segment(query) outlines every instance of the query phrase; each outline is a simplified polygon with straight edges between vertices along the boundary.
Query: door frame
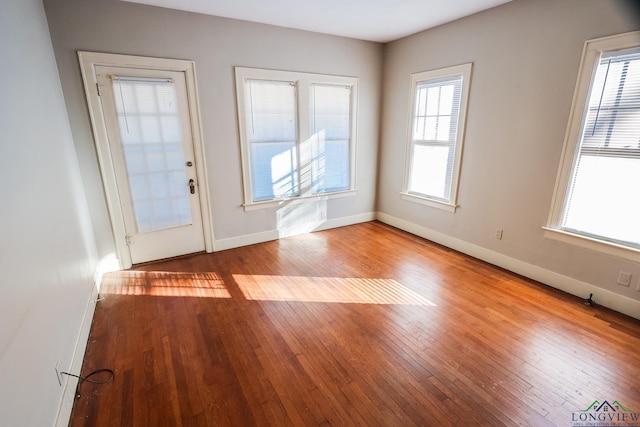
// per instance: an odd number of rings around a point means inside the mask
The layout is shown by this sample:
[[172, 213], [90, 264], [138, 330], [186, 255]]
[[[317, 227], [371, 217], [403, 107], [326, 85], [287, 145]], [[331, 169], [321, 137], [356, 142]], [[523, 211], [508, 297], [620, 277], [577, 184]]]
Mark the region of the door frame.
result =
[[185, 76], [190, 121], [202, 218], [205, 248], [206, 252], [214, 252], [214, 241], [203, 140], [197, 91], [194, 61], [135, 56], [82, 51], [78, 51], [78, 55], [91, 124], [100, 168], [118, 261], [121, 269], [128, 269], [133, 265], [127, 243], [125, 226], [111, 153], [100, 95], [100, 89], [96, 73], [96, 66], [105, 66], [183, 72]]

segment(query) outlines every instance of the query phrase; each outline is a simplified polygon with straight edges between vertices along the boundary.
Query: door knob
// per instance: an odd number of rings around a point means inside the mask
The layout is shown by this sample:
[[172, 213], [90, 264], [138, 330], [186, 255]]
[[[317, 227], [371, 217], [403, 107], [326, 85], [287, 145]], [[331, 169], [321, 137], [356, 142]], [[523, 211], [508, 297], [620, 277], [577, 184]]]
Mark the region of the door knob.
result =
[[195, 194], [195, 181], [192, 179], [190, 179], [188, 183], [190, 191], [191, 194]]

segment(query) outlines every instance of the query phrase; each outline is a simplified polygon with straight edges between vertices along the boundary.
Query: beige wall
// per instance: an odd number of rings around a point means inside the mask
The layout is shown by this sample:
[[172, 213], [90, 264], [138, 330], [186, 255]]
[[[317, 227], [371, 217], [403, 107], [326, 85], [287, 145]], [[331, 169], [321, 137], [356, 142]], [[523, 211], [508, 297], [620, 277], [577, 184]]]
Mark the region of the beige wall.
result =
[[244, 212], [240, 153], [234, 83], [234, 66], [239, 66], [352, 76], [360, 78], [359, 94], [357, 164], [358, 196], [328, 201], [327, 220], [334, 221], [374, 212], [380, 101], [380, 78], [382, 67], [382, 48], [379, 44], [288, 29], [111, 0], [45, 0], [45, 6], [76, 146], [80, 160], [100, 252], [103, 257], [113, 250], [110, 228], [78, 65], [76, 51], [81, 50], [195, 60], [215, 237], [217, 242], [228, 240], [250, 241], [261, 236], [277, 236], [277, 208]]
[[[357, 167], [358, 196], [329, 201], [328, 220], [357, 219], [377, 210], [381, 219], [585, 297], [593, 290], [598, 301], [611, 306], [611, 297], [623, 296], [622, 304], [635, 310], [640, 294], [636, 290], [640, 276], [640, 265], [544, 238], [542, 227], [547, 219], [583, 44], [587, 39], [639, 29], [638, 18], [623, 0], [519, 0], [385, 45], [110, 0], [45, 0], [47, 15], [100, 255], [104, 256], [114, 249], [76, 56], [77, 49], [194, 60], [196, 64], [216, 243], [248, 243], [277, 234], [277, 208], [247, 212], [242, 209], [242, 184], [233, 77], [233, 66], [255, 67], [353, 76], [360, 77]], [[400, 199], [406, 150], [409, 74], [468, 62], [474, 62], [457, 212], [453, 214]], [[620, 269], [634, 274], [629, 289], [615, 284]], [[493, 239], [495, 228], [504, 228], [504, 240]]]
[[[544, 238], [542, 227], [546, 224], [584, 41], [589, 39], [640, 29], [640, 20], [624, 2], [609, 0], [516, 0], [510, 3], [389, 44], [385, 50], [382, 123], [378, 193], [378, 211], [388, 216], [387, 220], [426, 235], [433, 235], [443, 242], [528, 275], [528, 270], [537, 271], [536, 278], [570, 283], [565, 289], [588, 297], [590, 289], [602, 303], [614, 296], [600, 288], [639, 302], [640, 265]], [[409, 74], [468, 62], [474, 63], [471, 87], [459, 193], [459, 210], [454, 214], [402, 200], [400, 196], [405, 162], [409, 103]], [[616, 284], [619, 269], [633, 273], [632, 287], [622, 287]], [[640, 316], [640, 305], [622, 300], [624, 304]], [[495, 228], [504, 228], [503, 240], [494, 240]]]

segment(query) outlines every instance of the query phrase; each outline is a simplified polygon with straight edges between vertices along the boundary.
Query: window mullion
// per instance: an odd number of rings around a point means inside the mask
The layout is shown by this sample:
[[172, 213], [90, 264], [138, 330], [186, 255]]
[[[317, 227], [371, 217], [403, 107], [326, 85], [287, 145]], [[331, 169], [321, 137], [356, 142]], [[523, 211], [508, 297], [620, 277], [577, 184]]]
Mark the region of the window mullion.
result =
[[298, 176], [299, 194], [303, 195], [311, 193], [311, 170], [312, 166], [311, 162], [312, 156], [311, 125], [310, 121], [311, 115], [310, 107], [311, 103], [309, 80], [297, 80], [296, 86], [297, 92], [298, 124], [298, 137], [297, 141], [298, 163]]

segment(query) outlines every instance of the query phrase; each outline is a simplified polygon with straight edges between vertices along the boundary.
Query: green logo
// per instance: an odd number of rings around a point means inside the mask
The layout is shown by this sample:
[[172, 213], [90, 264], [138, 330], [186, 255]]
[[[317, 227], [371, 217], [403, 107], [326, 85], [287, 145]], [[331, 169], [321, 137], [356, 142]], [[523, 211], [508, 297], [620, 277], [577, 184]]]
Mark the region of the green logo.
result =
[[595, 400], [585, 409], [573, 412], [572, 417], [572, 427], [593, 426], [608, 426], [631, 427], [640, 427], [640, 413], [624, 407], [618, 400], [612, 401], [614, 402]]

